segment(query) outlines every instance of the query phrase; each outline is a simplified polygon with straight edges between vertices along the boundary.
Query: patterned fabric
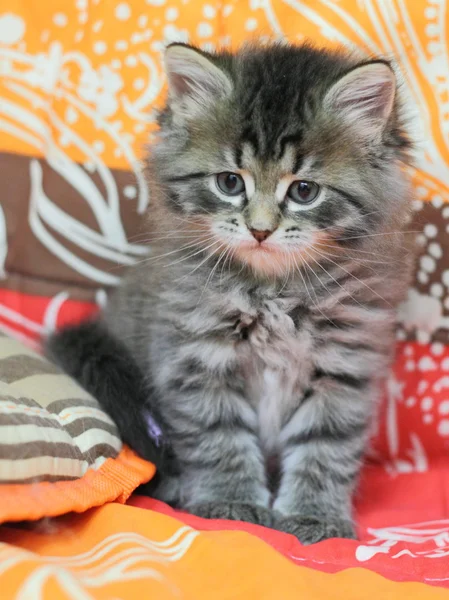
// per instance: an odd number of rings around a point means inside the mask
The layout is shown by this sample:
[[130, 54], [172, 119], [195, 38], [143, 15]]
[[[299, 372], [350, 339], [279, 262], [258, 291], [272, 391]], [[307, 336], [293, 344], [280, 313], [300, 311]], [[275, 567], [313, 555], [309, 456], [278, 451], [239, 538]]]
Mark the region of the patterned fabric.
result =
[[[182, 524], [179, 520], [153, 511], [127, 506], [110, 505], [84, 515], [66, 517], [34, 531], [4, 527], [0, 547], [0, 580], [2, 584], [2, 600], [22, 599], [43, 600], [88, 600], [110, 598], [133, 600], [137, 598], [175, 600], [297, 600], [302, 597], [311, 600], [448, 600], [448, 591], [418, 583], [394, 582], [362, 568], [351, 568], [337, 573], [316, 571], [317, 564], [300, 562], [289, 536], [283, 536], [284, 544], [277, 538], [265, 542], [243, 531], [215, 531], [217, 524], [202, 532]], [[262, 528], [246, 526], [248, 532], [261, 534]], [[343, 548], [355, 543], [344, 540]], [[332, 552], [337, 562], [338, 553]]]
[[116, 427], [109, 417], [100, 408], [96, 400], [50, 363], [25, 347], [20, 343], [0, 334], [0, 484], [66, 480], [72, 480], [83, 476], [89, 468], [98, 469], [108, 457], [116, 457], [122, 446]]
[[[37, 347], [42, 333], [58, 324], [83, 318], [104, 302], [105, 291], [119, 282], [121, 268], [145, 256], [144, 214], [151, 213], [151, 194], [140, 162], [145, 144], [154, 132], [154, 110], [165, 94], [160, 55], [165, 41], [190, 40], [208, 49], [223, 44], [237, 45], [252, 36], [285, 36], [294, 42], [308, 37], [322, 45], [341, 43], [398, 57], [404, 78], [403, 91], [411, 97], [414, 136], [418, 139], [417, 168], [413, 170], [416, 193], [414, 225], [420, 247], [415, 276], [408, 299], [402, 309], [396, 364], [378, 421], [372, 454], [378, 465], [367, 467], [360, 497], [366, 503], [360, 509], [362, 543], [332, 540], [306, 550], [274, 531], [269, 535], [277, 549], [289, 547], [289, 559], [330, 573], [361, 564], [390, 578], [448, 586], [449, 520], [447, 475], [449, 438], [449, 236], [449, 0], [160, 0], [70, 0], [38, 3], [33, 0], [0, 0], [0, 328]], [[246, 540], [239, 555], [240, 534], [199, 535], [188, 550], [193, 562], [176, 564], [191, 578], [186, 584], [169, 558], [161, 580], [157, 553], [144, 565], [156, 575], [123, 570], [128, 598], [146, 595], [148, 590], [181, 589], [186, 597], [226, 597], [269, 597], [270, 584], [259, 578], [267, 572], [299, 597], [301, 588], [316, 590], [315, 597], [349, 597], [365, 588], [377, 597], [439, 597], [448, 593], [414, 586], [399, 588], [365, 574], [359, 579], [351, 572], [338, 573], [326, 589], [321, 574], [316, 578], [296, 566], [277, 570], [280, 558], [274, 552], [263, 556]], [[51, 549], [40, 539], [21, 533], [7, 539], [38, 553], [30, 557], [30, 570], [43, 587], [40, 598], [52, 588], [40, 574], [54, 572], [60, 585], [79, 585], [94, 598], [101, 586], [82, 570], [54, 557], [46, 563], [42, 556], [70, 554], [65, 537]], [[85, 539], [73, 549], [73, 555], [93, 549], [103, 537], [133, 530], [125, 523], [101, 528], [96, 515], [91, 522], [95, 539]], [[176, 524], [165, 529], [153, 512], [140, 534], [163, 545], [181, 526]], [[25, 551], [8, 547], [6, 555], [21, 563]], [[83, 529], [79, 522], [68, 521], [68, 538]], [[204, 577], [224, 572], [220, 585], [213, 579], [208, 590]], [[140, 577], [149, 587], [134, 589], [129, 580]], [[244, 562], [247, 572], [229, 558], [232, 552]], [[272, 597], [290, 597], [277, 587]], [[105, 575], [104, 586], [116, 581]], [[200, 542], [208, 552], [196, 552]]]
[[125, 502], [139, 485], [150, 480], [154, 473], [154, 466], [139, 458], [127, 448], [123, 448], [116, 427], [91, 396], [50, 363], [21, 343], [0, 333], [0, 524], [8, 521], [33, 520], [60, 515], [69, 512], [80, 512], [110, 501]]

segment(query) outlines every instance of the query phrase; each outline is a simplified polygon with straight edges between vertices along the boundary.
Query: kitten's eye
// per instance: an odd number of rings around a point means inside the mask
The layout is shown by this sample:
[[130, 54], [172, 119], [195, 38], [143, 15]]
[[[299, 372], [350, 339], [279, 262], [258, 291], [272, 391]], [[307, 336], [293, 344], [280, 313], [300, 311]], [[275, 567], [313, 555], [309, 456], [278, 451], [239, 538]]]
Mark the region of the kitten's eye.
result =
[[243, 178], [239, 175], [231, 172], [224, 172], [216, 175], [216, 184], [220, 191], [227, 195], [231, 196], [235, 196], [241, 194], [245, 190], [245, 186]]
[[308, 204], [312, 202], [316, 199], [320, 191], [320, 187], [316, 183], [308, 181], [298, 180], [300, 181], [294, 181], [290, 186], [287, 192], [287, 196], [292, 200], [297, 203], [302, 204]]

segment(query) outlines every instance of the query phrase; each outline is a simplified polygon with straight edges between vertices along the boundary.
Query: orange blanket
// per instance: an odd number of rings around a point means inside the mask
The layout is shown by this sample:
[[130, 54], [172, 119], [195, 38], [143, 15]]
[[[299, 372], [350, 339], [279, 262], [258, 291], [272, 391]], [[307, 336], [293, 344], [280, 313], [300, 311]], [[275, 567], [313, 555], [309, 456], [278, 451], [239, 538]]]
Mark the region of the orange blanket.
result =
[[13, 528], [4, 528], [1, 536], [4, 543], [0, 544], [0, 578], [2, 599], [64, 600], [113, 599], [134, 600], [138, 598], [173, 600], [263, 600], [296, 600], [300, 598], [327, 600], [366, 600], [371, 597], [386, 600], [441, 600], [449, 598], [449, 592], [417, 583], [395, 583], [362, 568], [348, 569], [332, 575], [295, 565], [258, 538], [241, 531], [216, 531], [200, 532], [166, 515], [134, 507], [112, 504], [81, 515], [63, 517], [39, 531], [25, 531]]

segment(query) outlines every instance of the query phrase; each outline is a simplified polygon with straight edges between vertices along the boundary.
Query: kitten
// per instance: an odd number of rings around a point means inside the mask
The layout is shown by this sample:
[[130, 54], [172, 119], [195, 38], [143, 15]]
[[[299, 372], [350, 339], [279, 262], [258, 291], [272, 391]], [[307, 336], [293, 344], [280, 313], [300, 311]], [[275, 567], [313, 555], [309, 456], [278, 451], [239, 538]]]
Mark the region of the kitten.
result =
[[[392, 357], [396, 308], [407, 288], [411, 261], [404, 230], [410, 207], [410, 186], [404, 165], [409, 161], [410, 144], [402, 123], [395, 75], [388, 61], [362, 59], [346, 52], [285, 45], [251, 46], [236, 52], [210, 54], [188, 45], [172, 44], [165, 53], [169, 100], [159, 119], [160, 133], [147, 162], [153, 196], [148, 218], [155, 231], [151, 258], [130, 269], [99, 322], [64, 330], [49, 341], [51, 356], [99, 398], [121, 429], [124, 439], [144, 456], [157, 461], [159, 439], [148, 432], [144, 410], [150, 410], [161, 426], [168, 451], [154, 496], [203, 517], [245, 520], [295, 534], [304, 544], [332, 537], [354, 537], [351, 504], [369, 428]], [[268, 464], [275, 464], [279, 483], [270, 489]]]

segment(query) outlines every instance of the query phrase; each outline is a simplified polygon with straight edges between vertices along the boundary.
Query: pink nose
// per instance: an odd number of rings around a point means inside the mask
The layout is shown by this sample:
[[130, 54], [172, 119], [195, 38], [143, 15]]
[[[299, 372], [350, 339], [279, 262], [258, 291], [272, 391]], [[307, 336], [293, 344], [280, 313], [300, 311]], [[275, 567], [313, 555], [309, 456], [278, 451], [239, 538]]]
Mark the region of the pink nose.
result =
[[254, 238], [260, 243], [266, 240], [273, 232], [269, 230], [260, 230], [250, 229], [250, 231]]

